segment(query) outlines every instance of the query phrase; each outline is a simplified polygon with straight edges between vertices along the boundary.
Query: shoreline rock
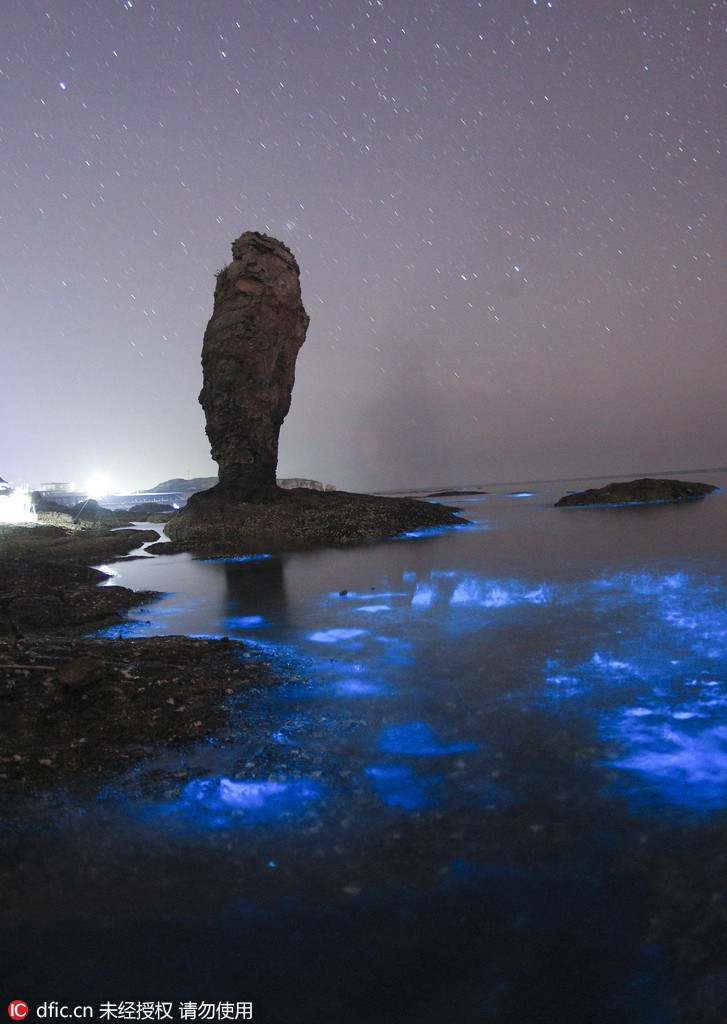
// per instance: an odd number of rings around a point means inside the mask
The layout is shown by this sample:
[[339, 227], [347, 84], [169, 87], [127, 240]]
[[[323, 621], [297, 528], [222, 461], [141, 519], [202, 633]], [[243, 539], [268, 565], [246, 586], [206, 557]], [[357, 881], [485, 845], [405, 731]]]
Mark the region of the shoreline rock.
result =
[[592, 488], [568, 494], [562, 497], [555, 503], [555, 507], [572, 507], [633, 505], [656, 504], [698, 499], [719, 489], [714, 485], [696, 482], [654, 478], [643, 478], [627, 482], [612, 482], [600, 488]]

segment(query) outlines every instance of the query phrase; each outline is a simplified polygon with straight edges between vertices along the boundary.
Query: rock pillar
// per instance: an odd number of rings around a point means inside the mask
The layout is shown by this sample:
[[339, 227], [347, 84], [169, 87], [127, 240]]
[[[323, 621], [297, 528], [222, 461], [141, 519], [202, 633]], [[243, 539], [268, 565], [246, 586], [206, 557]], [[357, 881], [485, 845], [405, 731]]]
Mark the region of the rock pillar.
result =
[[219, 465], [219, 490], [243, 499], [275, 490], [280, 429], [290, 406], [297, 354], [305, 339], [309, 318], [302, 304], [298, 263], [284, 243], [258, 232], [245, 232], [232, 245], [233, 262], [217, 274], [213, 313], [205, 332], [202, 351], [203, 385], [199, 398], [204, 411], [212, 457]]

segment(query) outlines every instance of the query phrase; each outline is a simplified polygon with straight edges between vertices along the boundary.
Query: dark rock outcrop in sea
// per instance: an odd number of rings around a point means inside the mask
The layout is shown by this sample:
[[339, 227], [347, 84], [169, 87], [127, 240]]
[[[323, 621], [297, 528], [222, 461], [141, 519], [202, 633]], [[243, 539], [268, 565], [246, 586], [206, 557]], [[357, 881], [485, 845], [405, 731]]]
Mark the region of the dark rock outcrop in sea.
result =
[[219, 466], [219, 483], [208, 490], [192, 494], [186, 506], [168, 524], [167, 533], [177, 548], [228, 554], [352, 543], [394, 536], [417, 529], [463, 524], [453, 509], [412, 499], [280, 488], [276, 480], [279, 432], [290, 405], [297, 353], [304, 342], [309, 319], [301, 300], [298, 264], [288, 248], [277, 240], [255, 232], [245, 232], [232, 245], [233, 262], [218, 273], [213, 312], [205, 333], [202, 352], [203, 384], [199, 399], [204, 409], [212, 456]]
[[627, 482], [612, 482], [600, 488], [594, 488], [568, 494], [556, 501], [555, 507], [579, 507], [597, 505], [651, 504], [688, 500], [702, 497], [716, 490], [716, 486], [704, 483], [664, 479], [643, 478]]
[[170, 553], [181, 550], [192, 550], [204, 554], [228, 555], [302, 549], [321, 546], [342, 546], [398, 536], [409, 532], [465, 524], [456, 514], [457, 509], [410, 498], [394, 498], [337, 491], [324, 492], [307, 489], [282, 490], [277, 498], [254, 499], [246, 502], [226, 498], [219, 494], [212, 500], [191, 503], [167, 524], [166, 533], [172, 540], [171, 544], [155, 544], [146, 549], [152, 553]]

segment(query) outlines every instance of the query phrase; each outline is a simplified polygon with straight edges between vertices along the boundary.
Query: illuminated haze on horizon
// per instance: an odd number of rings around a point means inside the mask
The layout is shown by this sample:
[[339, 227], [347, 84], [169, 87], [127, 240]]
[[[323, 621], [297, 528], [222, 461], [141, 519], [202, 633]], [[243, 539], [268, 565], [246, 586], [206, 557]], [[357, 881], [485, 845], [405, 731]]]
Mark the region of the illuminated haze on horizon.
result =
[[169, 477], [213, 474], [198, 396], [202, 335], [211, 312], [215, 271], [230, 260], [230, 242], [246, 229], [268, 232], [288, 244], [301, 265], [303, 297], [311, 322], [281, 443], [279, 472], [361, 489], [658, 471], [723, 465], [727, 410], [725, 104], [725, 2], [526, 0], [331, 0], [152, 2], [148, 0], [6, 0], [2, 8], [0, 196], [3, 385], [0, 477], [32, 484], [107, 474], [123, 488], [143, 489]]

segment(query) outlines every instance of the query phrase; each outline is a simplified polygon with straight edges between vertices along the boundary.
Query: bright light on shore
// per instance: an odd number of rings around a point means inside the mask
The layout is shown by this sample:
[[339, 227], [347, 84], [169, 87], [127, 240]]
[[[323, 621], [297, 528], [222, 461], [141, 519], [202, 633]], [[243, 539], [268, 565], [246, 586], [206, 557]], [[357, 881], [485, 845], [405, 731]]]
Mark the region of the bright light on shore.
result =
[[37, 514], [31, 510], [31, 505], [29, 495], [21, 491], [14, 491], [9, 494], [0, 496], [0, 522], [12, 524], [23, 523], [37, 523]]
[[98, 473], [93, 475], [88, 481], [86, 485], [86, 494], [88, 498], [95, 499], [101, 498], [113, 492], [114, 488], [113, 484], [110, 478], [107, 474]]

